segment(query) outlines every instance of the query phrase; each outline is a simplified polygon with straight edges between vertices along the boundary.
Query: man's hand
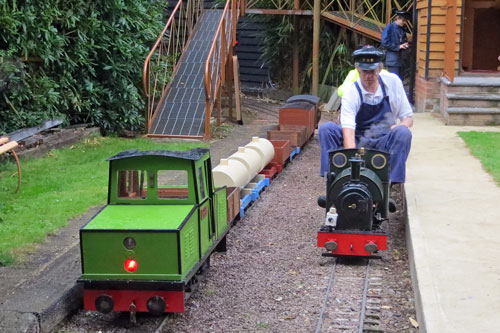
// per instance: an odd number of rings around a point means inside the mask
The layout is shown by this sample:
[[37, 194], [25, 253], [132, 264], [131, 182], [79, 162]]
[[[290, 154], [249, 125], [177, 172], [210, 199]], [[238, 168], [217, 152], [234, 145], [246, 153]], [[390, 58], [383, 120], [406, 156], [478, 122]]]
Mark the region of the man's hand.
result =
[[407, 41], [406, 43], [400, 44], [400, 49], [406, 49], [410, 46], [409, 45]]
[[403, 119], [402, 119], [400, 123], [391, 126], [391, 130], [398, 126], [405, 126], [409, 128], [413, 125], [413, 118], [411, 117], [407, 117]]

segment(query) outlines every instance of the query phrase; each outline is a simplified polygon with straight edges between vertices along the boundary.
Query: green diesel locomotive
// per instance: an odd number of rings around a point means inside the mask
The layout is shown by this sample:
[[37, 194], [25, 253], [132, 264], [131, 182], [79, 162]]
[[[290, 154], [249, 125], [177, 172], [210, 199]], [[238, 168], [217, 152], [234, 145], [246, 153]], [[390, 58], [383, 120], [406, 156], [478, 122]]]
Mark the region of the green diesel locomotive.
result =
[[158, 314], [166, 312], [183, 312], [185, 299], [197, 282], [197, 275], [207, 267], [212, 251], [225, 251], [227, 234], [230, 228], [228, 220], [227, 187], [214, 188], [209, 149], [197, 148], [186, 151], [124, 151], [110, 158], [108, 202], [80, 231], [82, 274], [79, 280], [84, 289], [84, 309], [108, 313], [114, 311], [147, 312]]

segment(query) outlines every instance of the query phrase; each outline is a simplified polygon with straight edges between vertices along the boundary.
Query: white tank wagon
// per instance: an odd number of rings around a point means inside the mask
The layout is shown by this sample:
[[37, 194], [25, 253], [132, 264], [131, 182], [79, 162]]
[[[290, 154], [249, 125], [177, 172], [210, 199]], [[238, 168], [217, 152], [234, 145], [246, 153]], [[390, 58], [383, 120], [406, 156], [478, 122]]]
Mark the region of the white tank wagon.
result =
[[247, 171], [246, 167], [241, 161], [234, 159], [221, 159], [219, 165], [215, 167], [212, 171], [214, 181], [214, 185], [217, 187], [225, 186], [230, 187], [242, 187], [249, 183], [251, 179], [250, 175]]
[[274, 148], [272, 144], [269, 140], [257, 137], [253, 137], [251, 142], [244, 147], [239, 147], [237, 152], [225, 159], [221, 159], [221, 163], [212, 170], [213, 177], [215, 186], [240, 187], [246, 186], [274, 157]]
[[249, 144], [245, 145], [245, 148], [254, 149], [260, 156], [260, 160], [262, 163], [259, 172], [267, 165], [271, 162], [274, 157], [275, 153], [274, 147], [272, 143], [268, 140], [263, 138], [256, 137], [252, 137], [252, 141]]

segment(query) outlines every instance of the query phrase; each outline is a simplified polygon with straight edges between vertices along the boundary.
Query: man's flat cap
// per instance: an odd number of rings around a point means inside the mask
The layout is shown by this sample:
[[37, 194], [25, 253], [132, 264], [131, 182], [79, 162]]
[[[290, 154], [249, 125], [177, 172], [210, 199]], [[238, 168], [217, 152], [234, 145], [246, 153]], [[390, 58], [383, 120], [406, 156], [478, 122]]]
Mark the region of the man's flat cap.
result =
[[383, 60], [385, 55], [384, 52], [372, 46], [366, 46], [353, 52], [353, 59], [355, 63], [357, 63], [358, 67], [363, 70], [371, 70], [379, 68], [380, 64]]

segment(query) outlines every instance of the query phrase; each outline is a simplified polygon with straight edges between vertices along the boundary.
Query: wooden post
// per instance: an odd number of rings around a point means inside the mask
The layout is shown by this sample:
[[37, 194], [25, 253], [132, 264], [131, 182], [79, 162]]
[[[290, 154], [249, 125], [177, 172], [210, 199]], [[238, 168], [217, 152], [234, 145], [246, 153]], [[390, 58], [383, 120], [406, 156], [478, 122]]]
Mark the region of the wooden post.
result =
[[232, 90], [233, 80], [233, 76], [234, 74], [232, 69], [233, 63], [232, 59], [233, 57], [233, 48], [232, 44], [231, 44], [228, 56], [228, 60], [226, 64], [227, 65], [226, 74], [227, 76], [225, 88], [228, 100], [228, 117], [230, 121], [233, 121], [232, 112], [233, 104], [232, 97], [233, 93]]
[[[234, 47], [236, 40], [236, 36], [238, 19], [237, 4], [240, 3], [240, 4], [242, 3], [238, 0], [233, 0], [231, 5], [232, 19], [232, 37], [231, 48]], [[231, 62], [231, 58], [229, 58], [230, 60]]]
[[222, 22], [221, 36], [221, 40], [220, 45], [221, 49], [220, 64], [221, 73], [220, 80], [221, 80], [220, 84], [223, 85], [225, 82], [225, 75], [226, 55], [226, 26], [225, 28], [226, 21], [224, 18]]
[[311, 91], [312, 95], [318, 95], [319, 77], [319, 49], [320, 27], [320, 12], [321, 0], [314, 0], [313, 21], [313, 35], [312, 70], [312, 89]]
[[392, 0], [391, 2], [390, 0], [386, 2], [386, 20], [385, 24], [387, 25], [387, 24], [391, 23], [392, 11]]
[[216, 122], [217, 126], [220, 126], [221, 122], [222, 105], [221, 104], [221, 97], [222, 84], [217, 91], [216, 101], [217, 115]]
[[[299, 48], [298, 25], [298, 19], [297, 15], [293, 15], [293, 44], [292, 67], [292, 86], [293, 94], [297, 95], [301, 92], [299, 92]], [[300, 9], [300, 0], [294, 0], [294, 9], [296, 10]]]
[[237, 120], [239, 124], [243, 125], [242, 117], [241, 112], [240, 97], [239, 76], [239, 68], [237, 55], [232, 57], [233, 63], [233, 73], [235, 92], [236, 117], [236, 121]]
[[454, 79], [455, 63], [455, 52], [457, 31], [456, 22], [457, 0], [446, 0], [446, 13], [445, 36], [445, 50], [444, 73], [452, 83]]

